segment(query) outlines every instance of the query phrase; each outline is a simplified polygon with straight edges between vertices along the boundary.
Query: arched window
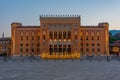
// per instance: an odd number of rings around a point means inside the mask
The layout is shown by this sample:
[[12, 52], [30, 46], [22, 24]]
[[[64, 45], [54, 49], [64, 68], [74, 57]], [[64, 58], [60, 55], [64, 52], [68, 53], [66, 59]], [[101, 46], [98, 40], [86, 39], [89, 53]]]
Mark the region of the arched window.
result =
[[26, 48], [26, 52], [29, 52], [28, 48]]
[[64, 30], [63, 35], [63, 39], [66, 39], [66, 32]]
[[44, 29], [43, 31], [43, 35], [46, 35], [46, 31]]
[[63, 52], [66, 52], [66, 45], [63, 45]]
[[38, 47], [37, 52], [40, 52], [40, 49]]
[[49, 48], [52, 48], [52, 45], [49, 45]]
[[59, 39], [62, 39], [62, 32], [59, 32]]
[[53, 51], [52, 45], [49, 45], [49, 51], [51, 55]]
[[71, 52], [71, 45], [68, 45], [68, 52]]
[[54, 45], [54, 52], [57, 52], [57, 45]]
[[86, 32], [86, 36], [88, 36], [88, 32]]
[[97, 36], [101, 35], [100, 34], [100, 32], [97, 32]]
[[94, 32], [92, 32], [91, 35], [94, 36]]
[[57, 32], [54, 32], [54, 38], [57, 39]]
[[32, 36], [34, 36], [34, 32], [32, 32]]
[[49, 38], [52, 39], [53, 39], [53, 32], [49, 32]]
[[79, 34], [78, 33], [76, 29], [75, 31], [75, 35]]
[[23, 32], [21, 32], [21, 36], [23, 36]]
[[71, 39], [71, 32], [69, 30], [68, 35], [68, 39]]
[[97, 40], [100, 40], [100, 38], [101, 37], [97, 36]]

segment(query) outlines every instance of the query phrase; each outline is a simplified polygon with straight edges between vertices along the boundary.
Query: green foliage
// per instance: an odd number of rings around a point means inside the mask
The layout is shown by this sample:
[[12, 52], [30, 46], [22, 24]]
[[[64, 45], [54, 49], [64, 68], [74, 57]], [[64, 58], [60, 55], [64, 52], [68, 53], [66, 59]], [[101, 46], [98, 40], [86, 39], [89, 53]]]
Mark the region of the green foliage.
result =
[[109, 43], [112, 43], [117, 40], [113, 37], [110, 37], [109, 39]]
[[109, 43], [113, 43], [115, 41], [120, 40], [120, 36], [119, 38], [116, 38], [112, 36], [109, 38]]
[[109, 32], [109, 43], [113, 43], [115, 41], [120, 40], [120, 37], [117, 37], [113, 36], [111, 32]]

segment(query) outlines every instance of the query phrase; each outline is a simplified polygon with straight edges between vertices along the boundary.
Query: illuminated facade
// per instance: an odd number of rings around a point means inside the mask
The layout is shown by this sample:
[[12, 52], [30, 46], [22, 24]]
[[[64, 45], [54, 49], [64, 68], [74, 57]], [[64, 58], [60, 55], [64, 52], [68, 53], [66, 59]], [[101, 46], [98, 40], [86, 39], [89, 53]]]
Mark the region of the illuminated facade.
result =
[[120, 40], [116, 40], [118, 41], [115, 41], [109, 45], [110, 50], [110, 54], [113, 55], [120, 55]]
[[40, 16], [40, 26], [24, 26], [20, 23], [13, 23], [11, 24], [12, 44], [12, 54], [15, 55], [30, 55], [32, 54], [37, 55], [41, 55], [42, 53], [55, 54], [74, 54], [78, 53], [81, 55], [109, 55], [109, 36], [108, 32], [109, 24], [107, 23], [99, 23], [98, 26], [82, 26], [81, 24], [81, 20], [80, 16], [62, 16], [58, 15], [56, 16], [52, 15], [50, 16]]

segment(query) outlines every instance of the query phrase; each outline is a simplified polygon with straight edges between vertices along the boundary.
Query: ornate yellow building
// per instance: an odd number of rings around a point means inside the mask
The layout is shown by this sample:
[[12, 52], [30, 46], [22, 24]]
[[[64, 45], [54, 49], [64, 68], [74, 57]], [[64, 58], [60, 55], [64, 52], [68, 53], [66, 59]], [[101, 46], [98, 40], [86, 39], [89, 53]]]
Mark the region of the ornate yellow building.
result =
[[40, 25], [38, 26], [24, 26], [20, 23], [13, 23], [11, 24], [12, 44], [12, 54], [15, 55], [30, 55], [32, 54], [37, 55], [41, 55], [42, 53], [47, 54], [79, 54], [83, 56], [84, 55], [109, 55], [109, 36], [108, 32], [109, 24], [107, 23], [99, 23], [98, 26], [82, 26], [81, 24], [81, 20], [80, 16], [69, 16], [59, 15], [55, 16], [53, 15], [49, 16], [45, 15], [47, 16], [40, 16]]

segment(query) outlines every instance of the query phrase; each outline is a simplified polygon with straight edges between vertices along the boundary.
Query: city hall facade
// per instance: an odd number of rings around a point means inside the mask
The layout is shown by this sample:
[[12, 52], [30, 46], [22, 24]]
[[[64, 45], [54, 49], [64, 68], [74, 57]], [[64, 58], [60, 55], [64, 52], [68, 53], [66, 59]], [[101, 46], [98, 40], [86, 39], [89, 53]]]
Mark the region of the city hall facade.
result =
[[14, 55], [24, 55], [22, 56], [29, 55], [34, 55], [49, 54], [49, 55], [56, 54], [74, 54], [78, 53], [83, 56], [86, 55], [109, 55], [109, 36], [108, 32], [109, 24], [105, 22], [106, 23], [100, 23], [96, 26], [82, 26], [81, 24], [81, 20], [80, 16], [76, 15], [71, 16], [71, 15], [49, 15], [43, 16], [45, 15], [41, 15], [40, 18], [40, 25], [36, 26], [25, 26], [20, 23], [14, 22], [11, 25], [11, 31], [12, 45], [11, 54]]

